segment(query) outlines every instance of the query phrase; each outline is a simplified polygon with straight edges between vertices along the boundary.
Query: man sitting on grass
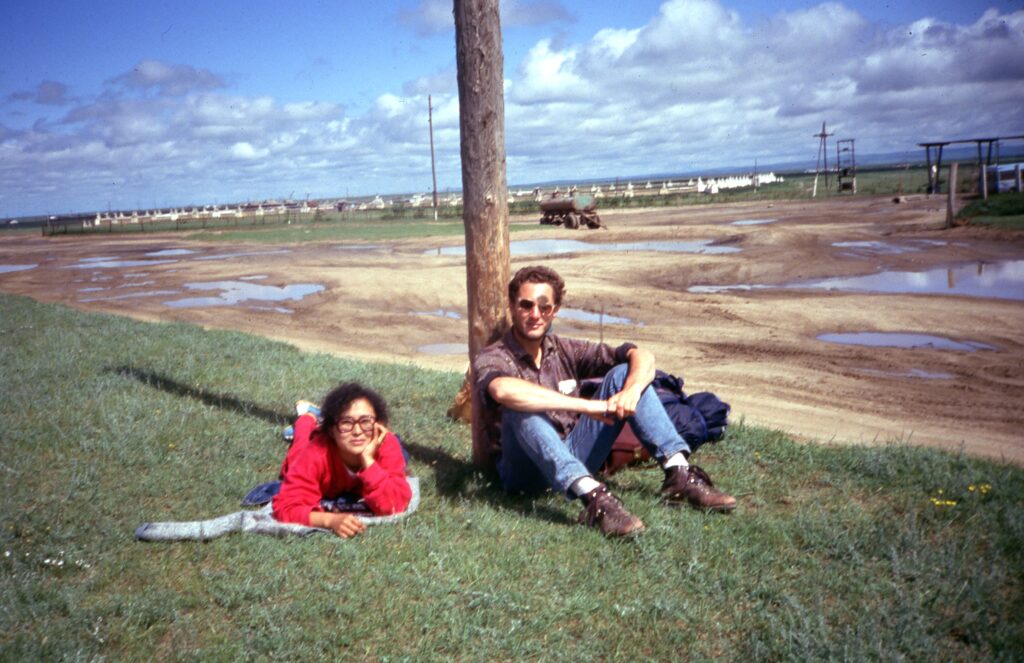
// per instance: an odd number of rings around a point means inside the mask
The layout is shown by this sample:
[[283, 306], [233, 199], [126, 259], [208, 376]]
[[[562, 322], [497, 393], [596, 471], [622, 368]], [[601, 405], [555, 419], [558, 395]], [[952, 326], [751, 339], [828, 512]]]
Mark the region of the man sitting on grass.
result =
[[[559, 337], [548, 332], [561, 306], [565, 284], [555, 271], [538, 265], [519, 269], [507, 288], [513, 326], [500, 340], [481, 351], [473, 362], [474, 391], [491, 443], [490, 452], [506, 492], [537, 492], [548, 487], [582, 500], [585, 505], [578, 522], [597, 528], [606, 536], [631, 536], [644, 530], [644, 523], [630, 512], [594, 476], [609, 455], [614, 441], [628, 421], [645, 449], [659, 461], [666, 475], [660, 491], [665, 504], [673, 506], [687, 504], [704, 510], [729, 511], [737, 504], [733, 497], [714, 488], [706, 472], [688, 463], [690, 448], [676, 430], [654, 390], [649, 386], [655, 375], [654, 355], [628, 342], [614, 349], [606, 344]], [[593, 400], [579, 398], [581, 380], [603, 376], [601, 387]]]

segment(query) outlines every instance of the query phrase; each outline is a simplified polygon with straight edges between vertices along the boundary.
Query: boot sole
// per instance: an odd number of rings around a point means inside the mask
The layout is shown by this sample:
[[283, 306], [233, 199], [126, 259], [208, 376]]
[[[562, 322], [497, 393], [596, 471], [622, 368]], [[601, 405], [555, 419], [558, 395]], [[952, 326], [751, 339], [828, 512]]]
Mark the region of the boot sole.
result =
[[719, 512], [724, 513], [733, 511], [737, 505], [705, 506], [695, 505], [686, 500], [680, 501], [666, 499], [662, 501], [665, 506], [677, 508], [688, 507], [698, 510], [712, 512]]

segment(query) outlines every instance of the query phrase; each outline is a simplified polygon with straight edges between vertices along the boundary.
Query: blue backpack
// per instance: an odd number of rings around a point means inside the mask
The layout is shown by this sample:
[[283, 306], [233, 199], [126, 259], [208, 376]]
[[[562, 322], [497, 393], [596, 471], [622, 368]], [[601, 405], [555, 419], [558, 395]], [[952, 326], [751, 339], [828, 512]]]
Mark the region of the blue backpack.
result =
[[[684, 379], [658, 370], [652, 384], [676, 429], [687, 443], [692, 453], [705, 443], [719, 441], [727, 429], [730, 405], [710, 392], [699, 392], [687, 396], [683, 390]], [[603, 465], [601, 472], [610, 475], [628, 466], [650, 459], [649, 455], [627, 424], [613, 444], [610, 455]], [[593, 381], [593, 389], [587, 398], [595, 392], [600, 383], [598, 379]], [[584, 388], [581, 395], [588, 391]]]

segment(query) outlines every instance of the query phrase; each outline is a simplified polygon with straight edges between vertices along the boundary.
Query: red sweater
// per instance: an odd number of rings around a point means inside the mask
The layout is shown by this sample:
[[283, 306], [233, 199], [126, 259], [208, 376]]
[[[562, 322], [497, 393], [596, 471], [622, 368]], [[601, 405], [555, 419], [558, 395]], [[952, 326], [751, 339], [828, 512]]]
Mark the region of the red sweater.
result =
[[375, 515], [386, 515], [404, 511], [411, 499], [411, 490], [405, 475], [405, 460], [397, 438], [389, 432], [377, 452], [375, 462], [366, 469], [353, 473], [345, 465], [333, 441], [318, 428], [314, 416], [299, 416], [295, 424], [294, 439], [281, 468], [282, 483], [280, 490], [273, 500], [273, 517], [280, 521], [309, 525], [310, 512], [323, 510], [318, 506], [321, 499], [332, 499], [343, 493], [350, 492], [360, 495]]

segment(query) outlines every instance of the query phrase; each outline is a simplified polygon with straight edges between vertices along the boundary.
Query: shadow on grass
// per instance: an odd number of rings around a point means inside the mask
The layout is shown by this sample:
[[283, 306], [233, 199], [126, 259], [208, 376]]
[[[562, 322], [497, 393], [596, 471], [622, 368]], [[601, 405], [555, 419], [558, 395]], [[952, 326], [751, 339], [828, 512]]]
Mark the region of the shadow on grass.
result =
[[233, 396], [214, 393], [186, 385], [161, 375], [140, 368], [127, 366], [106, 369], [110, 372], [134, 379], [148, 386], [153, 387], [177, 396], [190, 398], [212, 406], [259, 418], [277, 426], [283, 427], [292, 424], [289, 416], [270, 410], [252, 402], [239, 399]]
[[516, 495], [506, 493], [500, 486], [500, 480], [495, 472], [486, 472], [438, 447], [431, 447], [402, 441], [412, 459], [422, 463], [433, 471], [436, 491], [440, 495], [451, 498], [462, 498], [491, 504], [516, 512], [521, 515], [536, 518], [560, 525], [574, 522], [562, 511], [543, 502], [547, 493]]
[[[402, 441], [411, 457], [433, 471], [436, 491], [440, 495], [453, 498], [466, 498], [494, 504], [521, 514], [559, 524], [572, 523], [565, 513], [534, 498], [542, 498], [545, 494], [520, 496], [507, 494], [500, 487], [500, 481], [495, 473], [484, 473], [465, 460], [456, 457], [442, 449]], [[122, 366], [106, 369], [110, 372], [133, 379], [147, 386], [159, 389], [176, 396], [190, 398], [212, 406], [259, 418], [275, 426], [282, 427], [292, 424], [291, 417], [230, 395], [220, 394], [189, 386], [159, 374], [132, 366]]]

